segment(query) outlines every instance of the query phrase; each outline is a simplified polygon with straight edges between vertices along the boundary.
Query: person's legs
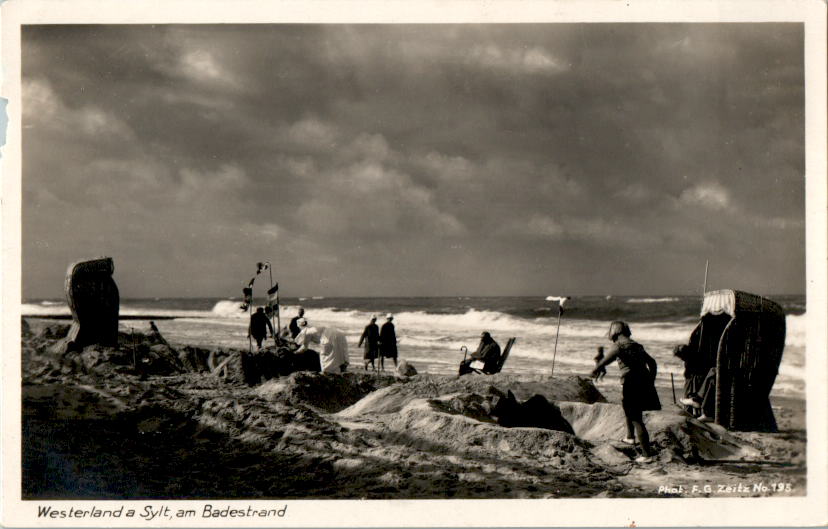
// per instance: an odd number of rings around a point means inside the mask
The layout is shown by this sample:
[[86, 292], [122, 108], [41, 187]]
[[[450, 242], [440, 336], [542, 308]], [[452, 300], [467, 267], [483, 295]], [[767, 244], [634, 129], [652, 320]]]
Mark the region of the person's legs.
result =
[[636, 420], [632, 421], [634, 426], [637, 438], [641, 447], [642, 452], [645, 457], [649, 457], [653, 455], [650, 445], [648, 432], [642, 418], [641, 420]]
[[396, 368], [398, 364], [397, 363], [397, 356], [394, 356], [393, 359], [394, 364], [395, 368]]
[[634, 425], [633, 423], [628, 416], [627, 418], [626, 416], [626, 421], [627, 435], [625, 440], [632, 440], [634, 443], [635, 437]]
[[625, 415], [627, 426], [628, 436], [633, 437], [634, 431], [634, 437], [640, 445], [642, 454], [646, 457], [653, 455], [650, 445], [648, 432], [644, 424], [642, 411], [636, 409], [632, 409], [628, 406], [624, 406]]
[[701, 398], [701, 407], [703, 416], [712, 420], [715, 418], [715, 402], [716, 370], [715, 368], [711, 368], [708, 372], [701, 386], [699, 394]]

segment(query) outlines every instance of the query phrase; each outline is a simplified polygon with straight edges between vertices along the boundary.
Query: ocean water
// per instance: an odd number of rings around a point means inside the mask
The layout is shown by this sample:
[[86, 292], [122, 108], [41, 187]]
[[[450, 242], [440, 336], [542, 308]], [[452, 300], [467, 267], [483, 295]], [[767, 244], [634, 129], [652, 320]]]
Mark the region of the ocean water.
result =
[[[669, 386], [671, 372], [679, 389], [683, 383], [683, 365], [672, 354], [673, 346], [687, 341], [698, 320], [701, 301], [699, 296], [670, 296], [656, 297], [634, 296], [586, 296], [571, 298], [558, 328], [558, 304], [539, 297], [301, 298], [282, 298], [281, 323], [284, 327], [302, 305], [310, 324], [319, 327], [333, 326], [345, 332], [349, 341], [352, 369], [362, 367], [362, 350], [356, 346], [360, 335], [372, 314], [377, 314], [380, 325], [387, 314], [392, 312], [399, 342], [400, 358], [408, 360], [422, 373], [455, 374], [463, 355], [460, 349], [464, 344], [472, 351], [477, 345], [481, 331], [488, 330], [502, 346], [510, 336], [518, 337], [503, 372], [522, 373], [551, 373], [554, 356], [554, 372], [560, 374], [587, 374], [592, 368], [597, 345], [609, 346], [605, 337], [610, 321], [620, 319], [630, 323], [634, 339], [641, 343], [659, 363], [658, 384]], [[240, 311], [240, 299], [189, 298], [185, 299], [121, 299], [121, 314], [151, 318], [165, 316], [174, 318], [155, 322], [171, 343], [248, 348], [246, 330], [249, 313]], [[804, 380], [806, 329], [804, 296], [779, 296], [772, 298], [785, 309], [787, 326], [786, 346], [773, 394], [804, 397]], [[24, 315], [70, 314], [64, 300], [27, 300], [21, 308]], [[120, 327], [145, 331], [149, 323], [141, 320], [123, 320]], [[616, 369], [611, 365], [603, 384], [617, 384]], [[255, 305], [262, 305], [264, 300], [257, 299]]]

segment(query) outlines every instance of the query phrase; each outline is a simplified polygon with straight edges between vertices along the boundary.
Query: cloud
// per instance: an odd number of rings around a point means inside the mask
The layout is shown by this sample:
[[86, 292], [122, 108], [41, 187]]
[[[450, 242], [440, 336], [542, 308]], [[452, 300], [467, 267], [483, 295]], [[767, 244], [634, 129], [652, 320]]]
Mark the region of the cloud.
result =
[[615, 196], [627, 201], [638, 204], [652, 201], [657, 195], [653, 188], [639, 183], [633, 183], [615, 192]]
[[452, 214], [442, 210], [438, 204], [433, 190], [415, 181], [399, 164], [401, 157], [391, 149], [383, 136], [379, 134], [362, 133], [323, 161], [319, 158], [313, 167], [317, 172], [304, 175], [312, 190], [299, 206], [298, 216], [304, 219], [308, 228], [322, 235], [347, 234], [355, 239], [377, 235], [390, 236], [401, 233], [439, 236], [457, 236], [466, 233], [465, 225]]
[[223, 77], [225, 73], [210, 53], [204, 50], [193, 50], [185, 52], [181, 55], [180, 60], [181, 69], [184, 74], [194, 79], [201, 80], [210, 80], [219, 79]]
[[41, 79], [23, 79], [21, 90], [22, 98], [22, 111], [24, 120], [28, 123], [37, 120], [46, 120], [51, 119], [64, 107], [58, 99], [54, 91], [49, 83]]
[[[722, 268], [737, 269], [753, 249], [766, 249], [754, 259], [780, 289], [800, 289], [804, 256], [804, 110], [801, 24], [624, 24], [262, 25], [83, 26], [69, 25], [29, 26], [23, 32], [23, 215], [25, 284], [36, 290], [59, 289], [67, 253], [111, 247], [145, 269], [166, 270], [171, 259], [187, 264], [189, 253], [217, 261], [211, 270], [225, 274], [243, 260], [261, 260], [261, 241], [279, 248], [286, 275], [293, 266], [297, 288], [317, 284], [317, 277], [338, 277], [342, 285], [384, 285], [380, 293], [475, 291], [474, 280], [452, 273], [459, 262], [526, 293], [549, 284], [548, 273], [533, 273], [535, 263], [553, 262], [572, 273], [572, 288], [611, 288], [611, 275], [631, 288], [671, 290], [688, 271], [692, 255], [721, 249]], [[620, 252], [636, 273], [642, 261], [665, 273], [658, 284], [635, 273], [603, 274]], [[180, 274], [202, 275], [203, 294], [225, 295], [213, 277], [182, 263]], [[172, 280], [157, 289], [179, 292], [181, 282]], [[618, 252], [624, 243], [642, 251]]]
[[289, 125], [287, 132], [287, 136], [293, 141], [300, 145], [316, 149], [333, 147], [337, 142], [339, 135], [336, 127], [317, 118], [313, 117], [306, 117]]
[[179, 171], [180, 184], [176, 192], [176, 197], [179, 202], [188, 202], [197, 201], [202, 207], [226, 205], [234, 196], [237, 200], [243, 192], [248, 180], [244, 170], [236, 165], [225, 164], [212, 171], [205, 171], [188, 168], [184, 168]]
[[722, 185], [714, 182], [697, 185], [686, 189], [679, 195], [679, 200], [684, 203], [693, 206], [700, 206], [715, 210], [722, 210], [728, 208], [731, 202], [730, 193]]
[[23, 117], [28, 126], [40, 126], [72, 135], [80, 133], [95, 141], [105, 142], [130, 140], [133, 135], [131, 128], [115, 114], [107, 112], [95, 105], [85, 105], [75, 108], [67, 106], [56, 93], [49, 82], [40, 79], [24, 80], [22, 85]]
[[657, 230], [644, 230], [617, 221], [613, 222], [598, 218], [575, 217], [563, 216], [556, 218], [542, 214], [534, 214], [530, 217], [522, 221], [508, 223], [500, 230], [501, 234], [521, 236], [525, 238], [548, 239], [559, 241], [584, 242], [596, 245], [613, 247], [626, 245], [633, 246], [646, 246], [656, 244], [663, 240]]
[[493, 44], [483, 46], [479, 45], [473, 47], [468, 56], [469, 62], [485, 67], [526, 74], [555, 73], [566, 71], [568, 67], [550, 53], [542, 48], [538, 47], [518, 48], [512, 48], [504, 47]]
[[[545, 215], [535, 214], [527, 221], [525, 229], [525, 233], [546, 237], [557, 238], [563, 237], [567, 232], [564, 227], [553, 219]], [[513, 229], [519, 230], [520, 228], [514, 225]]]

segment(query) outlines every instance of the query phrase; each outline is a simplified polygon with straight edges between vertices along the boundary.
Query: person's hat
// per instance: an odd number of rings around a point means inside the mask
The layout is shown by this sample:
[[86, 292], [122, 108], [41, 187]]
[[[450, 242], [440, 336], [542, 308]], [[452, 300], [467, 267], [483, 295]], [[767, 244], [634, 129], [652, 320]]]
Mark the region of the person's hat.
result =
[[613, 321], [610, 326], [607, 336], [610, 340], [614, 340], [618, 335], [624, 335], [628, 337], [632, 336], [631, 335], [631, 331], [629, 327], [625, 322], [621, 321]]
[[490, 333], [487, 331], [483, 331], [481, 334], [481, 338], [486, 337], [491, 337]]
[[297, 320], [297, 325], [301, 327], [307, 326], [308, 321], [304, 318], [299, 318], [301, 319]]
[[372, 314], [371, 316], [371, 320], [376, 320], [377, 318], [377, 314]]
[[393, 319], [393, 315], [390, 313], [389, 312], [386, 316], [386, 319], [389, 320]]

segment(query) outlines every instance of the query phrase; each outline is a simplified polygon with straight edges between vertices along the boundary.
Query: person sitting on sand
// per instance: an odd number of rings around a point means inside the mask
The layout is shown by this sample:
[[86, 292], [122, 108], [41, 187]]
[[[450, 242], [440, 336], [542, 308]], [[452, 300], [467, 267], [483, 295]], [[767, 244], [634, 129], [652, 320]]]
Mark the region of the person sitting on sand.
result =
[[376, 315], [372, 315], [370, 322], [365, 328], [359, 340], [358, 346], [363, 346], [364, 342], [364, 369], [367, 371], [369, 363], [370, 363], [372, 371], [376, 371], [375, 363], [375, 359], [378, 355], [379, 349], [379, 341], [380, 335], [379, 328], [376, 323], [377, 317]]
[[476, 351], [471, 354], [469, 358], [462, 362], [460, 367], [459, 374], [461, 375], [472, 372], [471, 364], [476, 361], [483, 362], [482, 372], [486, 374], [491, 374], [497, 371], [501, 353], [500, 347], [487, 330], [481, 333], [481, 341]]
[[393, 322], [393, 314], [388, 314], [386, 320], [381, 329], [379, 339], [380, 361], [380, 370], [384, 370], [384, 358], [392, 358], [396, 369], [398, 353], [395, 329]]
[[292, 318], [289, 325], [289, 328], [291, 336], [295, 341], [298, 334], [300, 333], [301, 329], [298, 323], [300, 319], [303, 319], [305, 311], [303, 307], [298, 307], [298, 315]]
[[593, 378], [597, 376], [601, 368], [617, 360], [621, 376], [622, 392], [622, 407], [626, 416], [627, 436], [624, 442], [634, 444], [637, 435], [642, 454], [635, 460], [642, 463], [651, 461], [654, 454], [650, 445], [649, 436], [643, 420], [643, 411], [661, 409], [654, 383], [657, 370], [656, 362], [641, 345], [631, 339], [631, 330], [625, 322], [615, 320], [611, 325], [607, 336], [613, 344], [609, 351], [593, 370], [591, 374]]
[[262, 342], [267, 336], [267, 331], [269, 328], [271, 336], [275, 336], [275, 332], [271, 323], [264, 311], [264, 307], [259, 307], [256, 312], [251, 316], [248, 331], [248, 337], [253, 337], [256, 341], [259, 351], [262, 347]]
[[597, 373], [595, 377], [596, 382], [600, 381], [603, 379], [607, 372], [605, 367], [601, 367], [599, 370], [597, 367], [604, 358], [605, 357], [604, 352], [604, 346], [597, 346], [597, 354], [594, 359], [596, 365]]

